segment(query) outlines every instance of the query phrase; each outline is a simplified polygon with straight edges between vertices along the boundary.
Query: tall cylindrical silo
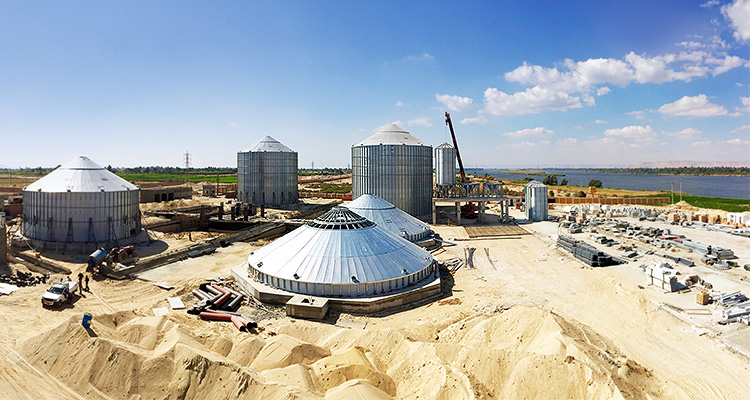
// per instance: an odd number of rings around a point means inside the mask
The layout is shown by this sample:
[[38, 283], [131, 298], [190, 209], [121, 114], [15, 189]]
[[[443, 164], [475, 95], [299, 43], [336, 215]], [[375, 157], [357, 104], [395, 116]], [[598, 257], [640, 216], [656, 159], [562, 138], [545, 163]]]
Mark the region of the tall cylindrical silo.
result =
[[456, 182], [456, 152], [453, 146], [446, 142], [435, 148], [435, 184], [438, 186], [453, 186]]
[[298, 170], [298, 153], [285, 146], [270, 136], [266, 136], [249, 148], [238, 152], [238, 200], [244, 203], [263, 205], [282, 205], [293, 204], [298, 201], [298, 188], [297, 184]]
[[139, 188], [97, 164], [86, 157], [81, 156], [59, 167], [49, 174], [24, 188], [23, 193], [23, 220], [24, 236], [30, 239], [50, 243], [95, 243], [114, 242], [137, 236], [141, 231], [141, 225], [139, 205], [140, 201]]
[[352, 193], [353, 199], [365, 194], [376, 195], [415, 217], [421, 217], [431, 214], [432, 188], [432, 147], [426, 144], [394, 124], [379, 129], [375, 134], [352, 147]]
[[528, 183], [524, 186], [525, 208], [525, 212], [528, 220], [533, 221], [545, 221], [548, 217], [548, 197], [547, 186], [535, 180]]

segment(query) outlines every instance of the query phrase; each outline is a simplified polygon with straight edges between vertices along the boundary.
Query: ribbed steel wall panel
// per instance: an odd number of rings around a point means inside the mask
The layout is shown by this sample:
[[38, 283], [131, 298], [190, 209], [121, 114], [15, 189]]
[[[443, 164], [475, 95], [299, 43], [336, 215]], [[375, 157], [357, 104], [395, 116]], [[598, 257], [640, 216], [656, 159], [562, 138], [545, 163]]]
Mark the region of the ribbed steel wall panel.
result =
[[238, 199], [245, 203], [273, 205], [279, 205], [292, 204], [298, 202], [298, 188], [297, 184], [298, 168], [298, 154], [294, 152], [238, 152]]
[[527, 219], [531, 221], [543, 221], [548, 219], [548, 197], [547, 186], [535, 181], [533, 181], [524, 186], [525, 202], [525, 211]]
[[441, 145], [435, 149], [435, 184], [438, 185], [451, 186], [456, 184], [456, 150], [451, 146], [447, 146]]
[[352, 194], [355, 199], [364, 194], [372, 194], [380, 197], [406, 212], [417, 217], [425, 216], [431, 214], [432, 188], [432, 147], [416, 145], [365, 145], [352, 147]]
[[139, 208], [140, 196], [138, 190], [123, 191], [93, 192], [57, 192], [23, 191], [23, 220], [24, 236], [35, 240], [66, 243], [78, 243], [101, 242], [124, 239], [137, 235], [141, 229]]

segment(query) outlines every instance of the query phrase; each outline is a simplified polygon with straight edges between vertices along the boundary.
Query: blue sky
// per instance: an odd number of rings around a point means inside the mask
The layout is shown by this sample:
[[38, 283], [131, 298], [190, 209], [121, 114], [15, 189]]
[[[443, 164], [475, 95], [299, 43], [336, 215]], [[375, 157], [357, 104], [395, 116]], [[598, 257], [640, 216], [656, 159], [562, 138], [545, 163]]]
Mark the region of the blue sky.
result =
[[679, 160], [750, 160], [750, 0], [696, 1], [559, 2], [406, 2], [296, 1], [22, 2], [1, 0], [0, 15], [0, 165], [12, 167], [55, 166], [81, 154], [114, 166], [163, 165], [180, 166], [184, 151], [191, 152], [194, 166], [236, 166], [236, 153], [269, 134], [299, 153], [300, 167], [346, 167], [350, 162], [350, 146], [373, 133], [380, 126], [395, 122], [433, 147], [449, 139], [442, 112], [451, 112], [464, 161], [469, 166], [535, 167], [577, 165], [631, 165], [640, 162]]

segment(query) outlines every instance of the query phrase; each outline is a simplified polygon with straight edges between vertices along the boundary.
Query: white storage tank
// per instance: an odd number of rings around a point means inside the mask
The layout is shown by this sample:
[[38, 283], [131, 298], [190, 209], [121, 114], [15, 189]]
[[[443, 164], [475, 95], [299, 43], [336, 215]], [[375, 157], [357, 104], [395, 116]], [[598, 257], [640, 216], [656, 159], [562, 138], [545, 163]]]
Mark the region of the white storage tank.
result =
[[453, 186], [456, 182], [456, 152], [454, 147], [450, 144], [446, 142], [435, 148], [435, 184], [438, 186]]
[[352, 146], [352, 193], [353, 199], [365, 194], [376, 195], [415, 217], [423, 217], [431, 214], [432, 188], [432, 147], [421, 141], [393, 123], [380, 129], [374, 134], [358, 144]]
[[412, 242], [418, 242], [432, 237], [434, 233], [428, 225], [396, 207], [392, 204], [374, 195], [365, 194], [359, 197], [345, 206], [347, 208], [375, 223], [379, 226], [384, 228], [392, 233]]
[[84, 156], [80, 156], [61, 166], [49, 174], [24, 188], [23, 193], [23, 233], [26, 238], [47, 243], [112, 243], [137, 236], [141, 231], [141, 225], [139, 205], [140, 197], [140, 189]]
[[547, 186], [535, 180], [534, 180], [524, 185], [525, 209], [526, 216], [529, 221], [543, 221], [548, 219], [548, 195]]
[[249, 148], [239, 152], [237, 156], [238, 174], [238, 182], [237, 195], [239, 201], [247, 204], [270, 205], [285, 205], [298, 203], [298, 188], [297, 184], [298, 170], [298, 154], [270, 136], [266, 136]]

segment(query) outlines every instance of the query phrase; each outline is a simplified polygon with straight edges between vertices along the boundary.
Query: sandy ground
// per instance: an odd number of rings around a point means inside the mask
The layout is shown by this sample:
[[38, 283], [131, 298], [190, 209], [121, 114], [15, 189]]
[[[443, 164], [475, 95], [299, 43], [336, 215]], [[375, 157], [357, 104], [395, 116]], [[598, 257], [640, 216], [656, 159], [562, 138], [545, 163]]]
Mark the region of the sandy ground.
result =
[[[726, 336], [737, 335], [743, 327], [735, 326], [704, 335], [695, 327], [702, 322], [676, 316], [659, 304], [694, 300], [694, 293], [668, 295], [651, 287], [637, 288], [642, 282], [635, 265], [590, 269], [551, 246], [556, 224], [543, 222], [525, 226], [534, 234], [504, 239], [459, 241], [436, 256], [442, 260], [462, 256], [465, 246], [476, 247], [475, 268], [462, 267], [452, 277], [451, 293], [439, 301], [365, 317], [334, 314], [323, 323], [282, 317], [261, 319], [259, 334], [240, 333], [228, 323], [202, 321], [179, 310], [162, 317], [153, 316], [152, 308], [167, 306], [166, 297], [178, 296], [191, 305], [190, 291], [205, 279], [227, 274], [261, 243], [238, 243], [201, 258], [190, 259], [142, 273], [135, 281], [91, 281], [91, 290], [69, 307], [54, 311], [39, 306], [44, 286], [23, 288], [9, 296], [0, 296], [0, 326], [7, 327], [0, 337], [0, 398], [25, 399], [108, 399], [197, 398], [236, 399], [519, 399], [523, 398], [618, 399], [743, 399], [750, 398], [750, 361], [725, 342]], [[746, 284], [739, 276], [723, 275], [697, 267], [717, 287]], [[443, 239], [467, 238], [462, 227], [436, 226]], [[343, 328], [333, 325], [338, 317], [367, 322], [364, 329]], [[95, 315], [91, 331], [79, 324], [84, 311]], [[725, 246], [743, 254], [750, 251], [746, 241]], [[177, 288], [167, 291], [152, 284], [163, 279]]]

